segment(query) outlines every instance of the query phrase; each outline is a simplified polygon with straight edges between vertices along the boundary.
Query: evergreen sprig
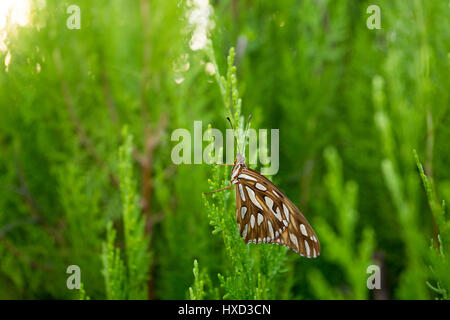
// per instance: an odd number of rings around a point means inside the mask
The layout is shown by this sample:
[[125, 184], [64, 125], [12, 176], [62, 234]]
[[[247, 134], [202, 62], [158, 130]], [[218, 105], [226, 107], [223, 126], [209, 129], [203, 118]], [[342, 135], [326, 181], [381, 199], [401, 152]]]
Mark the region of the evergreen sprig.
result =
[[124, 143], [119, 149], [119, 166], [120, 188], [122, 203], [122, 215], [124, 230], [123, 230], [125, 245], [122, 255], [120, 249], [115, 247], [116, 233], [110, 221], [107, 225], [107, 241], [103, 246], [103, 272], [105, 279], [107, 297], [110, 299], [147, 299], [147, 282], [149, 278], [148, 272], [151, 262], [149, 250], [149, 242], [148, 237], [145, 233], [145, 221], [138, 205], [138, 199], [135, 182], [133, 175], [132, 157], [133, 139], [125, 126], [122, 132]]

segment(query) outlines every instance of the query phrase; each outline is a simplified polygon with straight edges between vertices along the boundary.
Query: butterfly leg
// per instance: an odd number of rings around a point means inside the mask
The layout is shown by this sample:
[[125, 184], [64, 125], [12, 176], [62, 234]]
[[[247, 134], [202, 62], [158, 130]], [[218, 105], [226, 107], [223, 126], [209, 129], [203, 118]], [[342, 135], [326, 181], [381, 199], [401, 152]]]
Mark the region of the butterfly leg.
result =
[[204, 192], [203, 194], [208, 194], [217, 192], [222, 191], [227, 189], [231, 189], [233, 186], [232, 185], [222, 188], [212, 191], [208, 192]]

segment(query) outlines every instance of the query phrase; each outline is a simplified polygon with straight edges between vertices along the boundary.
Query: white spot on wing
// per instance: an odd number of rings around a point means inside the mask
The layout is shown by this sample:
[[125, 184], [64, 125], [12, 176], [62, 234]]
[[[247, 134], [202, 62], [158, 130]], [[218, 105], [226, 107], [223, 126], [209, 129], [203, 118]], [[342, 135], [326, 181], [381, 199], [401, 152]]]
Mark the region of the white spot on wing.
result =
[[300, 229], [302, 234], [307, 237], [308, 236], [306, 228], [304, 224], [300, 224]]
[[257, 221], [258, 225], [258, 226], [263, 222], [264, 218], [264, 216], [260, 213], [258, 213]]
[[242, 221], [245, 217], [245, 215], [247, 211], [247, 207], [243, 206], [241, 208], [241, 213]]
[[255, 222], [255, 218], [253, 214], [252, 214], [250, 218], [251, 228], [254, 228]]
[[298, 250], [299, 250], [299, 246], [297, 237], [294, 234], [290, 233], [289, 233], [290, 240], [296, 245], [297, 249]]
[[289, 210], [283, 202], [283, 210], [286, 217], [289, 222]]
[[244, 201], [245, 203], [246, 200], [242, 185], [240, 183], [238, 186], [240, 194], [242, 201]]
[[247, 235], [248, 228], [248, 224], [245, 224], [244, 229], [242, 235], [243, 238], [245, 239]]
[[275, 238], [274, 237], [274, 233], [271, 222], [269, 221], [268, 220], [269, 233], [270, 231], [271, 239]]
[[256, 181], [256, 179], [246, 174], [241, 174], [237, 177], [239, 178], [253, 181]]
[[240, 168], [238, 165], [233, 171], [232, 173], [231, 180], [234, 180], [235, 178], [238, 174], [240, 170]]
[[255, 185], [256, 188], [262, 191], [266, 191], [267, 189], [265, 186], [257, 182]]
[[264, 199], [266, 203], [270, 210], [271, 209], [272, 209], [274, 201], [273, 203], [273, 200], [269, 197], [265, 196]]
[[308, 243], [305, 239], [304, 242], [306, 250], [306, 253], [307, 257], [310, 257], [310, 248]]
[[263, 210], [262, 206], [261, 205], [256, 198], [255, 193], [252, 189], [247, 186], [246, 187], [247, 191], [249, 195], [250, 199], [253, 203], [254, 205], [258, 207], [262, 210]]
[[277, 207], [277, 213], [275, 214], [279, 221], [282, 221], [282, 218], [281, 213], [279, 207]]
[[279, 221], [282, 221], [282, 219], [279, 208], [277, 208], [277, 212], [276, 214], [273, 210], [273, 204], [274, 204], [273, 200], [269, 197], [265, 196], [264, 199], [266, 203], [266, 204], [272, 213], [276, 216]]

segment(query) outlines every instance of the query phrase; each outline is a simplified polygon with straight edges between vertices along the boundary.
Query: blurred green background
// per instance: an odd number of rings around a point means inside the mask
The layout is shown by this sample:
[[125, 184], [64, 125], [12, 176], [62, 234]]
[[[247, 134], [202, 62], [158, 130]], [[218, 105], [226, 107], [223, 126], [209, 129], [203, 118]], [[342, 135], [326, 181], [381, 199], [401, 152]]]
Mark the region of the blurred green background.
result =
[[[445, 201], [450, 199], [450, 141], [449, 66], [450, 49], [449, 2], [442, 0], [373, 0], [369, 1], [319, 0], [212, 0], [139, 0], [66, 0], [0, 1], [0, 299], [447, 299], [449, 295], [449, 229]], [[319, 259], [306, 259], [283, 247], [267, 244], [245, 244], [239, 236], [234, 216], [234, 192], [226, 191], [204, 198], [202, 192], [228, 185], [230, 169], [208, 165], [175, 165], [171, 159], [173, 129], [184, 128], [192, 132], [195, 119], [225, 132], [226, 127], [228, 93], [242, 99], [241, 120], [253, 114], [252, 128], [280, 128], [280, 171], [271, 178], [302, 211], [318, 234], [323, 251]], [[69, 290], [66, 285], [68, 265], [78, 265], [81, 270], [81, 290]], [[369, 290], [366, 283], [370, 264], [380, 266], [381, 289]], [[368, 5], [378, 5], [381, 10], [381, 29], [368, 29]], [[69, 5], [80, 7], [80, 29], [68, 29], [67, 22], [75, 23]]]

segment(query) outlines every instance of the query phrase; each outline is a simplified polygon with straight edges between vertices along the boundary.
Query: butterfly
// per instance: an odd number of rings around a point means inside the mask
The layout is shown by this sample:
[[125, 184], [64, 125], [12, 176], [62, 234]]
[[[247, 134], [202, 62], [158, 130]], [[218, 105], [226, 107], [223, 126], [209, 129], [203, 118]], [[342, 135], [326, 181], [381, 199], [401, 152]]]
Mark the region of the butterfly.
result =
[[245, 157], [240, 153], [238, 153], [234, 164], [228, 166], [233, 166], [231, 173], [230, 186], [209, 192], [210, 193], [229, 189], [235, 186], [236, 202], [236, 220], [239, 226], [239, 233], [246, 243], [271, 243], [286, 246], [302, 256], [309, 258], [317, 258], [320, 254], [320, 244], [316, 234], [304, 216], [288, 197], [268, 179], [258, 172], [248, 167], [245, 162]]

